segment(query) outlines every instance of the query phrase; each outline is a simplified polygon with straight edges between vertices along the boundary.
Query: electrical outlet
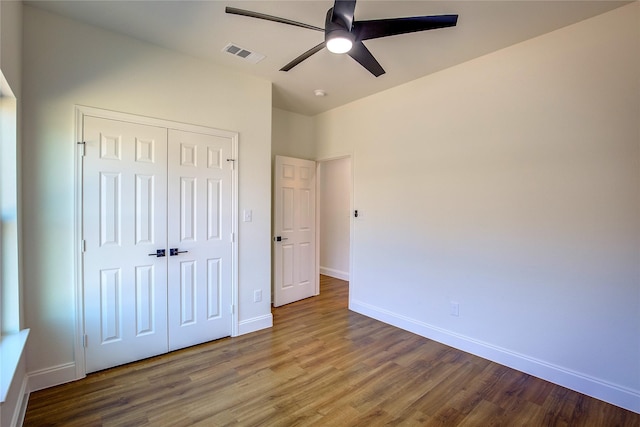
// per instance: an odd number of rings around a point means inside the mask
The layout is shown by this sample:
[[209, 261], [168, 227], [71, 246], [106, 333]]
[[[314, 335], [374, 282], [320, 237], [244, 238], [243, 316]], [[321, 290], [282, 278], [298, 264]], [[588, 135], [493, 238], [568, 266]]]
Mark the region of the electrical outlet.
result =
[[451, 301], [450, 304], [450, 315], [452, 316], [459, 317], [459, 303], [454, 301]]
[[254, 290], [254, 303], [257, 303], [262, 301], [262, 290]]

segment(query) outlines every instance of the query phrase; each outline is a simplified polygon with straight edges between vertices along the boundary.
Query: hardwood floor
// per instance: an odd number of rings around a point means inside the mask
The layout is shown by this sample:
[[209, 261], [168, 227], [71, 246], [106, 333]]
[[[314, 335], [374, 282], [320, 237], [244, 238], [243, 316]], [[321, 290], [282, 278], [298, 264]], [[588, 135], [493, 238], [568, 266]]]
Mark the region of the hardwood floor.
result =
[[31, 394], [24, 426], [258, 426], [319, 426], [434, 425], [457, 426], [640, 426], [639, 415], [379, 322], [347, 310], [348, 286], [346, 282], [321, 275], [321, 295], [274, 309], [274, 328], [234, 338], [224, 339], [89, 375], [85, 379]]

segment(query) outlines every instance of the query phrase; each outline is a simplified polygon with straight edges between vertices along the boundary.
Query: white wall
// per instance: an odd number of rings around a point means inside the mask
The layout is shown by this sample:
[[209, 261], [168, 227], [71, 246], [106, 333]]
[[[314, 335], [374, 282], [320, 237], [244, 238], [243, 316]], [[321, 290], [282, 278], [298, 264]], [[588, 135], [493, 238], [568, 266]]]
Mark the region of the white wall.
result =
[[319, 162], [319, 201], [320, 225], [319, 229], [320, 251], [320, 273], [344, 280], [349, 280], [349, 268], [350, 256], [349, 252], [351, 212], [350, 208], [351, 186], [351, 158], [347, 157], [338, 159]]
[[[320, 210], [319, 245], [320, 273], [347, 280], [349, 276], [349, 211], [351, 178], [350, 165], [350, 159], [344, 158], [319, 163], [319, 180], [320, 190], [318, 196], [320, 203]], [[315, 160], [315, 120], [311, 117], [279, 109], [273, 108], [272, 143], [272, 154], [274, 158], [278, 155]]]
[[271, 84], [266, 81], [229, 71], [202, 61], [66, 19], [25, 5], [24, 12], [24, 46], [23, 81], [24, 85], [23, 204], [26, 322], [32, 331], [28, 348], [27, 366], [34, 389], [73, 379], [75, 374], [74, 345], [75, 332], [74, 257], [74, 105], [78, 104], [239, 132], [239, 210], [253, 209], [253, 222], [239, 222], [239, 312], [241, 333], [271, 326], [270, 297], [265, 297], [261, 303], [253, 303], [253, 290], [262, 290], [263, 295], [270, 295], [270, 266]]
[[272, 130], [272, 155], [274, 159], [276, 155], [286, 156], [311, 160], [314, 159], [315, 153], [314, 134], [314, 122], [312, 117], [274, 108], [272, 112], [273, 121]]
[[18, 1], [2, 1], [0, 4], [0, 68], [12, 89], [16, 98], [20, 98], [21, 92], [21, 60], [22, 38], [22, 2]]
[[[317, 158], [327, 158], [351, 149], [355, 156], [354, 207], [362, 212], [362, 218], [354, 221], [353, 259], [350, 292], [352, 309], [640, 412], [640, 105], [640, 3], [635, 3], [317, 116]], [[450, 301], [459, 302], [459, 318], [449, 315]]]

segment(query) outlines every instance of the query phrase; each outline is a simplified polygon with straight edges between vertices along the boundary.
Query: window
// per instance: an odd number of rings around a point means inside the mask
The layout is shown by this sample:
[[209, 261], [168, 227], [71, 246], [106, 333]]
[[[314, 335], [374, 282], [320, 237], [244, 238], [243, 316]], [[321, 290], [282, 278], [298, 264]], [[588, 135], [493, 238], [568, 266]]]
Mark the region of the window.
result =
[[20, 312], [18, 254], [17, 166], [17, 101], [1, 71], [0, 72], [0, 329], [2, 335], [19, 332], [20, 326]]
[[29, 330], [20, 331], [20, 296], [18, 250], [18, 234], [17, 151], [17, 101], [0, 69], [0, 333], [0, 379], [0, 403], [5, 402], [26, 343]]

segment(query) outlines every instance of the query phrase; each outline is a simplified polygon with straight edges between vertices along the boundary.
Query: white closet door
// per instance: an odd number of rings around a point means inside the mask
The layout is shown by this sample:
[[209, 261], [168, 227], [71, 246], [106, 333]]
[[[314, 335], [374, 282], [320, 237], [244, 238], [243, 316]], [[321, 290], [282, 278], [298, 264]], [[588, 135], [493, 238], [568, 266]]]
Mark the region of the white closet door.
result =
[[169, 223], [168, 250], [173, 250], [168, 260], [169, 336], [169, 346], [171, 350], [231, 335], [231, 321], [232, 241], [232, 179], [233, 167], [231, 138], [174, 130], [169, 130], [168, 197], [168, 219]]
[[166, 249], [167, 236], [166, 203], [167, 130], [163, 128], [85, 116], [83, 126], [85, 149], [83, 183], [83, 234], [85, 242], [84, 265], [84, 304], [86, 372], [91, 372], [166, 352], [168, 347], [167, 332], [167, 257], [155, 257], [157, 250]]

